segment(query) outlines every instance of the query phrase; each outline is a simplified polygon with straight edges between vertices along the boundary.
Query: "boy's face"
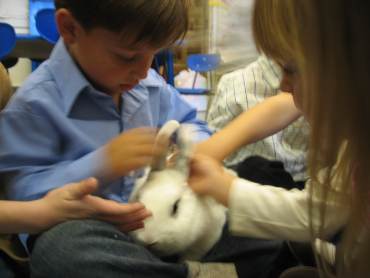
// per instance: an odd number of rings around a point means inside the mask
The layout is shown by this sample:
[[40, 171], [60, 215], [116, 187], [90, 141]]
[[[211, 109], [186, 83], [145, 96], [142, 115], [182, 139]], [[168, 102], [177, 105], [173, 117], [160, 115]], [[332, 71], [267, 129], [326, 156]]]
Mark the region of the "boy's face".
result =
[[92, 84], [99, 90], [110, 95], [115, 96], [133, 88], [140, 80], [145, 78], [150, 67], [154, 56], [160, 49], [153, 48], [147, 45], [131, 46], [120, 39], [118, 34], [102, 28], [96, 28], [86, 31], [81, 27], [74, 33], [74, 39], [72, 43], [66, 43], [69, 50], [81, 69]]

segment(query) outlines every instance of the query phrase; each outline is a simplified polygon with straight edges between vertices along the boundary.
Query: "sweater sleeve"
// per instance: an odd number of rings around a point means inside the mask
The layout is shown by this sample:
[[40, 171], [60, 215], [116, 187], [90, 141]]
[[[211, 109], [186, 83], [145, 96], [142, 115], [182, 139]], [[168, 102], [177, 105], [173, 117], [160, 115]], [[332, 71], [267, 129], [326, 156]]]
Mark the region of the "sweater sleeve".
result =
[[[304, 190], [295, 189], [291, 190], [266, 185], [262, 185], [241, 179], [236, 179], [233, 183], [229, 197], [229, 205], [230, 229], [234, 234], [268, 239], [283, 239], [297, 241], [307, 241], [311, 239], [310, 230], [309, 203], [309, 182]], [[332, 200], [328, 200], [327, 209], [327, 214], [324, 231], [326, 235], [330, 236], [337, 232], [346, 223], [349, 209]], [[319, 227], [320, 223], [320, 217], [319, 206], [321, 201], [314, 192], [313, 198], [312, 223], [315, 228]]]

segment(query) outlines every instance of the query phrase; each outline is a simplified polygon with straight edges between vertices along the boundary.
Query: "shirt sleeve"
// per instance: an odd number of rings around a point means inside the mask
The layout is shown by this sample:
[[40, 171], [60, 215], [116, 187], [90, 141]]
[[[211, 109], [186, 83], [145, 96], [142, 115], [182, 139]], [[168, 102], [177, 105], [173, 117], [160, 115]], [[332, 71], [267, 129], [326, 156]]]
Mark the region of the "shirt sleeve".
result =
[[22, 200], [30, 200], [40, 198], [49, 191], [65, 184], [98, 175], [102, 155], [101, 150], [94, 151], [75, 160], [69, 159], [63, 156], [63, 141], [58, 136], [58, 130], [47, 118], [23, 111], [12, 110], [8, 112], [2, 111], [0, 119], [0, 151], [0, 177], [6, 181], [8, 195], [11, 199]]
[[[229, 210], [230, 228], [232, 232], [238, 235], [269, 239], [283, 239], [297, 241], [307, 241], [311, 239], [310, 229], [309, 206], [309, 182], [305, 190], [294, 189], [289, 191], [285, 189], [271, 186], [263, 185], [241, 179], [237, 179], [233, 182], [229, 198]], [[329, 236], [333, 235], [341, 229], [347, 221], [349, 209], [330, 199], [327, 206], [327, 215], [324, 229], [324, 233]], [[320, 216], [319, 207], [321, 203], [319, 198], [314, 193], [313, 202], [312, 218], [313, 227], [316, 228], [320, 226]]]
[[221, 129], [227, 125], [231, 121], [244, 111], [247, 107], [245, 101], [248, 96], [246, 93], [247, 88], [239, 87], [236, 88], [234, 84], [236, 77], [234, 77], [240, 73], [238, 72], [226, 75], [221, 78], [218, 84], [216, 93], [212, 102], [209, 109], [207, 120], [209, 125], [211, 129], [217, 131]]
[[181, 123], [185, 123], [194, 125], [196, 134], [196, 141], [202, 141], [208, 138], [212, 134], [206, 122], [201, 120], [197, 118], [197, 112], [195, 108], [184, 99], [183, 99], [178, 91], [172, 86], [167, 84], [165, 89], [170, 93], [171, 101], [169, 107], [169, 111], [166, 121], [173, 119], [178, 121]]

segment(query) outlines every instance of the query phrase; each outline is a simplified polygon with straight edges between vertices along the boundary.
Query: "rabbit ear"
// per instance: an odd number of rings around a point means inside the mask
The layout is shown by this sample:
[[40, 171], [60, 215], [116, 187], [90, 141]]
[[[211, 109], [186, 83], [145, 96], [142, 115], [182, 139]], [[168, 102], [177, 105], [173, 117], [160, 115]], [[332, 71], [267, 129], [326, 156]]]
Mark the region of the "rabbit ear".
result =
[[178, 139], [177, 143], [179, 150], [178, 156], [177, 156], [175, 168], [182, 172], [187, 176], [188, 176], [189, 172], [189, 168], [190, 158], [192, 154], [194, 145], [194, 143], [192, 139], [192, 135], [194, 134], [194, 127], [190, 125], [182, 125], [179, 130], [178, 135]]
[[129, 202], [134, 202], [139, 201], [139, 193], [145, 184], [147, 182], [150, 171], [150, 167], [146, 167], [141, 173], [141, 177], [140, 177], [136, 179], [134, 187], [130, 195]]
[[163, 144], [165, 147], [165, 152], [161, 155], [153, 159], [152, 166], [151, 165], [152, 170], [156, 171], [163, 170], [166, 166], [166, 160], [171, 137], [179, 128], [180, 126], [179, 122], [174, 120], [171, 120], [164, 124], [160, 130], [159, 131], [156, 138], [156, 144]]

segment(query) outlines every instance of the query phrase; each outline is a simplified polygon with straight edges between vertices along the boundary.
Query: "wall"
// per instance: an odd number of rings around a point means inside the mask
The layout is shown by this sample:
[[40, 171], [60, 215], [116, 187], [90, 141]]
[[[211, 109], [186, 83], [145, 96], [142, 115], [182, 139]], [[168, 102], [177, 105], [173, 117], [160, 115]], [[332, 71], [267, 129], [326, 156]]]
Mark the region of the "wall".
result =
[[219, 74], [223, 74], [246, 65], [256, 59], [258, 55], [253, 41], [251, 25], [253, 0], [214, 0], [210, 2], [210, 51], [216, 53], [220, 53], [223, 61], [222, 66], [219, 70]]

